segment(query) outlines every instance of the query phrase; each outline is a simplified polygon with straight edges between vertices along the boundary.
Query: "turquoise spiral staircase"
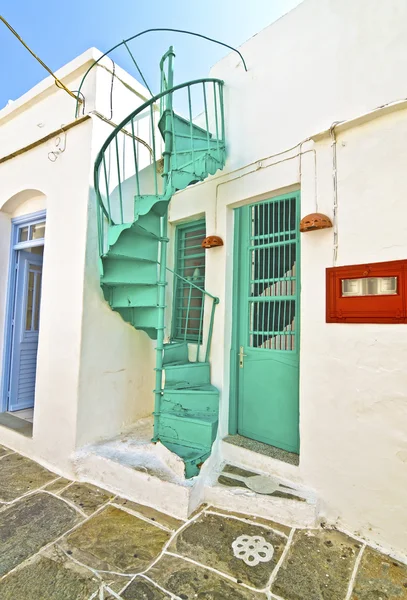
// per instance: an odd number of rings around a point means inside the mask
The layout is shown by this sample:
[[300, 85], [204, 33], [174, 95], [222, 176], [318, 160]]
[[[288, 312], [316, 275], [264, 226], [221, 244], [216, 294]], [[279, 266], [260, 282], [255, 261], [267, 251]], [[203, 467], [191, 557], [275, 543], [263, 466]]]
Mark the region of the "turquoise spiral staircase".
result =
[[[167, 267], [167, 238], [168, 207], [174, 193], [204, 179], [224, 166], [226, 157], [223, 108], [223, 82], [215, 79], [203, 79], [173, 86], [173, 51], [172, 46], [161, 60], [161, 92], [134, 111], [119, 124], [104, 143], [95, 163], [94, 177], [97, 200], [101, 284], [105, 298], [113, 310], [119, 313], [124, 320], [156, 341], [156, 374], [154, 420], [154, 441], [159, 441], [184, 460], [186, 477], [197, 476], [200, 467], [210, 454], [217, 433], [219, 392], [211, 383], [209, 356], [217, 298]], [[194, 360], [190, 360], [191, 347], [188, 343], [190, 314], [197, 314], [188, 301], [183, 309], [184, 325], [184, 338], [165, 342], [166, 287], [169, 274], [183, 282], [183, 286], [202, 297], [198, 320], [199, 336]], [[203, 110], [196, 120], [193, 116], [193, 105], [196, 101]], [[173, 108], [176, 102], [184, 109], [185, 117]], [[146, 141], [146, 121], [150, 127]]]

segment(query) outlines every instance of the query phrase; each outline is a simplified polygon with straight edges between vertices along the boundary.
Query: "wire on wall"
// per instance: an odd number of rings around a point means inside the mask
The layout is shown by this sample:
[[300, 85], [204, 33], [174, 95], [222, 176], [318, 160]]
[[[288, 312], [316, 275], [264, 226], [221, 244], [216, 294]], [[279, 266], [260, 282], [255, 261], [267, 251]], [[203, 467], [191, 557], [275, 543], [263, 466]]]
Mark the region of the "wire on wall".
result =
[[55, 139], [55, 145], [56, 149], [52, 151], [48, 152], [48, 160], [55, 163], [61, 153], [62, 154], [66, 149], [67, 137], [67, 133], [64, 129], [64, 125], [62, 123], [61, 130], [63, 137], [59, 134]]
[[338, 189], [337, 166], [337, 141], [335, 131], [335, 127], [340, 122], [335, 122], [331, 125], [330, 130], [332, 153], [332, 171], [333, 193], [333, 266], [336, 266], [338, 253]]

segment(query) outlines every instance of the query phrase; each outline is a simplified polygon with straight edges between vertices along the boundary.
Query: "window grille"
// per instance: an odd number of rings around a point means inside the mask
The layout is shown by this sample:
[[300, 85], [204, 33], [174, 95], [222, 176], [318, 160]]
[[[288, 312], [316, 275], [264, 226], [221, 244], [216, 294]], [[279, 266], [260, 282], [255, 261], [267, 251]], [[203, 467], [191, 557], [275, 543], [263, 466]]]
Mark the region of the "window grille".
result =
[[[200, 220], [180, 226], [176, 229], [175, 273], [203, 289], [205, 284], [205, 251], [200, 244], [206, 236], [206, 229], [205, 220]], [[182, 340], [201, 343], [203, 327], [204, 297], [202, 292], [181, 279], [174, 277], [174, 291], [173, 330], [172, 338], [176, 340]]]

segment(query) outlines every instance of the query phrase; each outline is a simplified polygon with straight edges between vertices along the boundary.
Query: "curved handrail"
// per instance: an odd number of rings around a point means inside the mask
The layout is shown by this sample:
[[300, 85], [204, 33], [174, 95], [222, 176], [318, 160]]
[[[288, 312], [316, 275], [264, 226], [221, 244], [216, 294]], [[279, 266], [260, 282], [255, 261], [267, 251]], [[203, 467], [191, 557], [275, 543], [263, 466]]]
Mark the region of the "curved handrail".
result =
[[167, 266], [166, 269], [169, 271], [178, 278], [182, 280], [203, 293], [209, 297], [213, 300], [214, 300], [215, 304], [219, 304], [220, 300], [218, 297], [214, 296], [207, 291], [203, 288], [200, 287], [193, 283], [189, 280], [180, 275], [173, 270]]
[[94, 66], [98, 64], [103, 58], [122, 45], [126, 46], [127, 42], [135, 39], [147, 33], [154, 32], [166, 31], [185, 34], [195, 36], [223, 46], [237, 53], [241, 59], [246, 72], [248, 71], [246, 63], [244, 58], [240, 51], [233, 47], [223, 42], [198, 33], [185, 30], [170, 28], [150, 28], [132, 36], [122, 41], [111, 48], [96, 60], [88, 69], [85, 73], [80, 83], [78, 90], [75, 114], [75, 118], [78, 118], [79, 99], [79, 95], [81, 92], [83, 84], [87, 76]]
[[109, 135], [103, 144], [96, 158], [94, 166], [94, 186], [98, 201], [99, 204], [104, 214], [110, 223], [114, 224], [105, 207], [101, 199], [101, 195], [99, 187], [99, 168], [103, 159], [104, 154], [109, 145], [128, 122], [132, 121], [136, 116], [165, 96], [171, 94], [176, 91], [193, 85], [205, 83], [213, 83], [222, 86], [224, 82], [222, 80], [215, 78], [200, 78], [202, 79], [193, 80], [177, 85], [154, 96], [136, 109], [121, 121]]
[[[191, 287], [199, 290], [203, 294], [204, 294], [212, 300], [212, 305], [210, 315], [207, 339], [206, 342], [205, 357], [204, 361], [208, 362], [209, 358], [213, 334], [215, 310], [220, 301], [218, 297], [214, 296], [204, 289], [198, 286], [180, 275], [168, 267], [165, 268], [169, 271], [177, 278], [185, 282]], [[204, 321], [204, 304], [202, 304], [200, 311], [198, 340], [197, 344], [196, 361], [199, 362], [200, 350], [200, 344], [201, 334], [203, 333]], [[184, 341], [187, 341], [186, 336], [187, 330], [188, 316], [190, 309], [191, 290], [190, 292], [186, 318], [186, 325], [184, 335]]]

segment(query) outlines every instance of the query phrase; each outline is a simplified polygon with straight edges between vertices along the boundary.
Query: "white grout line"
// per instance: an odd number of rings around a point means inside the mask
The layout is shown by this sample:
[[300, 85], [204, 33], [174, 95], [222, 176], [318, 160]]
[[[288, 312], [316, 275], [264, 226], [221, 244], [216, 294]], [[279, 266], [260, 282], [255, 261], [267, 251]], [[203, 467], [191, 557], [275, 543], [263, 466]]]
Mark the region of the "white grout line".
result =
[[69, 500], [65, 498], [59, 496], [54, 493], [45, 489], [41, 491], [65, 503], [72, 508], [78, 512], [82, 517], [87, 518], [88, 515], [78, 507], [72, 502]]
[[46, 486], [51, 485], [49, 484], [53, 483], [59, 479], [60, 479], [59, 475], [56, 479], [50, 481], [40, 487], [25, 493], [11, 501], [2, 501], [3, 505], [10, 506], [19, 501], [25, 498], [33, 495], [41, 491], [45, 491]]
[[167, 527], [156, 521], [153, 521], [140, 513], [134, 511], [130, 508], [115, 503], [113, 500], [108, 503], [116, 508], [120, 509], [129, 514], [138, 518], [143, 521], [155, 526], [160, 529], [172, 534], [174, 530]]
[[102, 577], [99, 574], [97, 570], [87, 565], [86, 565], [77, 559], [67, 553], [62, 547], [58, 545], [57, 547], [59, 551], [60, 551], [65, 555], [68, 560], [73, 562], [91, 572], [98, 578], [102, 580], [103, 581]]
[[203, 513], [204, 509], [198, 512], [192, 518], [182, 524], [180, 528], [173, 533], [168, 540], [164, 545], [161, 551], [157, 557], [150, 564], [145, 570], [135, 575], [133, 579], [120, 590], [121, 595], [125, 590], [137, 576], [144, 575], [158, 563], [165, 554], [167, 549], [171, 544], [177, 535], [191, 524], [197, 520]]
[[63, 487], [56, 492], [55, 493], [58, 497], [70, 487], [75, 483], [79, 483], [71, 480], [67, 485]]
[[164, 593], [168, 595], [169, 595], [172, 600], [181, 600], [180, 597], [170, 592], [161, 586], [146, 575], [144, 574], [143, 574], [139, 577], [145, 579], [149, 582], [155, 587]]
[[[216, 568], [206, 565], [188, 557], [183, 556], [172, 552], [167, 552], [164, 554], [177, 558], [195, 565], [199, 567], [212, 572], [224, 579], [231, 581], [233, 583], [237, 584], [237, 578], [216, 569]], [[243, 582], [238, 584], [238, 585], [247, 589], [251, 591], [260, 593], [267, 591], [267, 587], [261, 589], [253, 587]]]
[[102, 593], [101, 600], [104, 600], [104, 595], [103, 591], [105, 590], [115, 598], [118, 600], [122, 600], [121, 596], [120, 596], [115, 592], [112, 590], [108, 584], [103, 584], [105, 585], [101, 586], [101, 591]]
[[218, 516], [223, 516], [224, 518], [228, 518], [236, 520], [244, 523], [253, 525], [258, 527], [262, 527], [286, 539], [288, 539], [287, 535], [275, 529], [268, 525], [250, 520], [250, 515], [248, 515], [248, 518], [238, 517], [234, 515], [221, 513], [207, 509], [203, 511], [206, 514], [210, 514]]
[[272, 573], [267, 586], [265, 588], [271, 591], [271, 586], [272, 584], [275, 580], [279, 570], [285, 559], [288, 553], [293, 540], [294, 535], [296, 530], [297, 529], [293, 528], [290, 534], [285, 548], [275, 568]]
[[271, 600], [283, 600], [285, 599], [281, 597], [274, 594], [270, 592], [267, 592], [268, 598]]
[[[52, 541], [42, 547], [35, 553], [28, 557], [18, 565], [17, 565], [7, 573], [0, 577], [0, 582], [21, 567], [25, 566], [25, 564], [38, 555], [44, 552], [53, 545], [57, 545], [64, 537], [69, 535], [98, 514], [106, 507], [107, 503], [106, 503], [100, 507], [93, 513], [88, 517], [80, 521], [70, 529], [66, 531], [58, 537]], [[60, 546], [57, 547], [61, 550]]]
[[363, 544], [356, 559], [354, 567], [351, 578], [349, 584], [348, 590], [346, 595], [345, 600], [350, 600], [353, 590], [355, 582], [359, 568], [366, 546], [366, 544]]
[[[7, 457], [7, 456], [11, 456], [12, 454], [16, 454], [16, 452], [10, 450], [9, 452], [1, 456], [0, 455], [0, 460]], [[8, 447], [7, 450], [9, 450]]]

